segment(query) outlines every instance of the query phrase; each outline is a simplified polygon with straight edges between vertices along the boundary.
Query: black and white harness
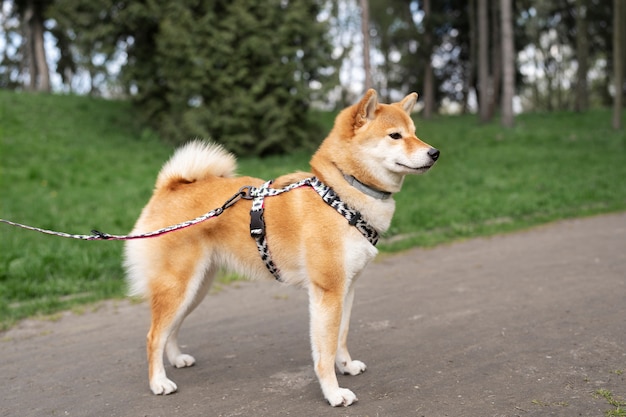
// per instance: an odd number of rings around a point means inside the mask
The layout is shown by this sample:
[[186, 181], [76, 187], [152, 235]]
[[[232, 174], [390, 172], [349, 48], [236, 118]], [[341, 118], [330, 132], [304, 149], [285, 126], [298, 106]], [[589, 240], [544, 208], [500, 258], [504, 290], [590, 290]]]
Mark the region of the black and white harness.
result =
[[[251, 236], [254, 237], [261, 257], [267, 268], [278, 281], [282, 281], [279, 270], [276, 266], [271, 257], [266, 236], [266, 229], [263, 215], [265, 197], [274, 196], [305, 186], [309, 186], [318, 193], [323, 200], [340, 214], [366, 238], [372, 245], [376, 245], [379, 239], [378, 232], [363, 219], [360, 212], [347, 206], [331, 188], [315, 177], [310, 177], [280, 189], [270, 188], [273, 181], [269, 181], [258, 187], [244, 186], [221, 206], [196, 218], [152, 231], [126, 235], [113, 235], [93, 229], [90, 235], [72, 234], [26, 225], [3, 219], [0, 222], [25, 229], [62, 237], [89, 241], [106, 240], [129, 240], [151, 238], [156, 237], [192, 226], [218, 216], [241, 199], [252, 199], [250, 227]], [[362, 183], [350, 176], [345, 176], [346, 180], [353, 186], [366, 194], [378, 199], [388, 199], [391, 193], [374, 189]]]
[[315, 177], [311, 177], [278, 189], [269, 188], [273, 181], [269, 181], [257, 188], [251, 187], [250, 192], [250, 196], [253, 200], [250, 214], [251, 218], [250, 223], [250, 231], [251, 235], [255, 240], [262, 260], [267, 268], [278, 281], [282, 281], [279, 270], [271, 258], [266, 236], [265, 223], [263, 215], [264, 211], [264, 197], [275, 196], [291, 190], [305, 186], [309, 186], [315, 190], [325, 202], [333, 208], [347, 220], [349, 224], [355, 227], [372, 245], [376, 245], [379, 237], [378, 232], [367, 223], [362, 217], [360, 212], [347, 206], [331, 188]]

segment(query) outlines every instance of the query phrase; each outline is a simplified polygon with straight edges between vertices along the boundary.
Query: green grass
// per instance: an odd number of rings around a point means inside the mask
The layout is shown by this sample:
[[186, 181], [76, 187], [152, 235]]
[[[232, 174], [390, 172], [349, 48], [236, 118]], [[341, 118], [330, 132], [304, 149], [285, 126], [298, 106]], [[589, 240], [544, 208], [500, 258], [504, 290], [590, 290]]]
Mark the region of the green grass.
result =
[[600, 389], [594, 392], [596, 397], [601, 397], [605, 399], [609, 404], [616, 408], [609, 410], [605, 411], [605, 416], [610, 417], [626, 417], [626, 401], [618, 397], [614, 397], [613, 393], [611, 391], [604, 389]]
[[417, 245], [430, 245], [458, 238], [490, 234], [513, 230], [558, 219], [621, 210], [626, 206], [626, 134], [610, 130], [610, 112], [601, 110], [584, 113], [531, 114], [519, 116], [515, 128], [506, 131], [496, 124], [481, 126], [476, 123], [474, 116], [441, 118], [428, 122], [417, 122], [417, 130], [420, 137], [441, 150], [441, 158], [434, 170], [425, 176], [407, 178], [402, 192], [397, 196], [398, 210], [389, 233], [395, 242], [383, 246], [387, 249], [401, 249]]
[[[586, 113], [533, 114], [520, 116], [514, 129], [507, 131], [495, 124], [479, 126], [473, 116], [449, 117], [417, 122], [419, 136], [442, 151], [441, 159], [430, 174], [406, 179], [404, 189], [397, 197], [397, 212], [391, 227], [380, 247], [385, 251], [401, 250], [417, 245], [432, 245], [457, 239], [510, 231], [557, 219], [626, 210], [626, 137], [609, 129], [610, 111], [594, 111]], [[93, 228], [118, 235], [128, 232], [151, 193], [156, 174], [174, 148], [136, 124], [136, 116], [129, 104], [82, 97], [20, 94], [0, 90], [0, 218], [72, 233], [87, 234]], [[0, 330], [25, 317], [51, 313], [104, 298], [123, 297], [125, 288], [121, 266], [122, 242], [84, 242], [42, 235], [0, 224]], [[239, 173], [268, 179], [293, 170], [307, 170], [310, 151], [264, 159], [241, 159]], [[333, 114], [316, 114], [330, 128]]]
[[[143, 134], [135, 124], [129, 104], [85, 98], [19, 94], [0, 91], [1, 125], [0, 172], [1, 217], [50, 229], [87, 234], [93, 228], [124, 233], [131, 228], [142, 200], [149, 199], [155, 171], [171, 151], [148, 133]], [[122, 296], [124, 287], [120, 259], [122, 244], [118, 242], [84, 242], [48, 236], [0, 225], [0, 329], [17, 320], [35, 314], [49, 314], [76, 304], [105, 298]]]

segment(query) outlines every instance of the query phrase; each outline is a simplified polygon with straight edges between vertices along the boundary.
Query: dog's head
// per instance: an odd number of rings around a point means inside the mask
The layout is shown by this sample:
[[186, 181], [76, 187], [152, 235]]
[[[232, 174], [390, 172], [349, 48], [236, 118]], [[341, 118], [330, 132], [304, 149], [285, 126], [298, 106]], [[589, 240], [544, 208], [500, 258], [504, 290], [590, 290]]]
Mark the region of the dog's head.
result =
[[380, 104], [375, 90], [369, 89], [358, 103], [343, 110], [337, 117], [334, 128], [329, 137], [333, 140], [334, 163], [346, 174], [352, 175], [362, 181], [382, 190], [393, 192], [399, 191], [405, 174], [423, 174], [434, 165], [439, 156], [439, 151], [419, 139], [415, 133], [415, 126], [410, 116], [417, 99], [417, 93], [411, 93], [400, 101], [392, 104]]

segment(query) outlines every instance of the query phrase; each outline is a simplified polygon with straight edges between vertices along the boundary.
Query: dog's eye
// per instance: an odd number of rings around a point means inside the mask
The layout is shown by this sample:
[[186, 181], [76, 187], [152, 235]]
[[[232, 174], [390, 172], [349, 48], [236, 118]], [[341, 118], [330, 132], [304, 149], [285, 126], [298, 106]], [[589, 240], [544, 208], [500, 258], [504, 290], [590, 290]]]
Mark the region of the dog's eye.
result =
[[389, 137], [395, 140], [401, 139], [402, 137], [402, 135], [400, 133], [396, 132], [389, 134]]

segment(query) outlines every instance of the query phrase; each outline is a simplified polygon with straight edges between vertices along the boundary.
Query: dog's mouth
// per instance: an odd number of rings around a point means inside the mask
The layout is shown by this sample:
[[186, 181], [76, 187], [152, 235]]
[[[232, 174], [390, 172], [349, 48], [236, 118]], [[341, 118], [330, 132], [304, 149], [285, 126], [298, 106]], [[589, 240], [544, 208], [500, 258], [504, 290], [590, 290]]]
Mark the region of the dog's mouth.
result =
[[432, 164], [418, 167], [412, 167], [398, 162], [395, 164], [405, 169], [416, 172], [422, 172], [426, 171], [432, 167]]

